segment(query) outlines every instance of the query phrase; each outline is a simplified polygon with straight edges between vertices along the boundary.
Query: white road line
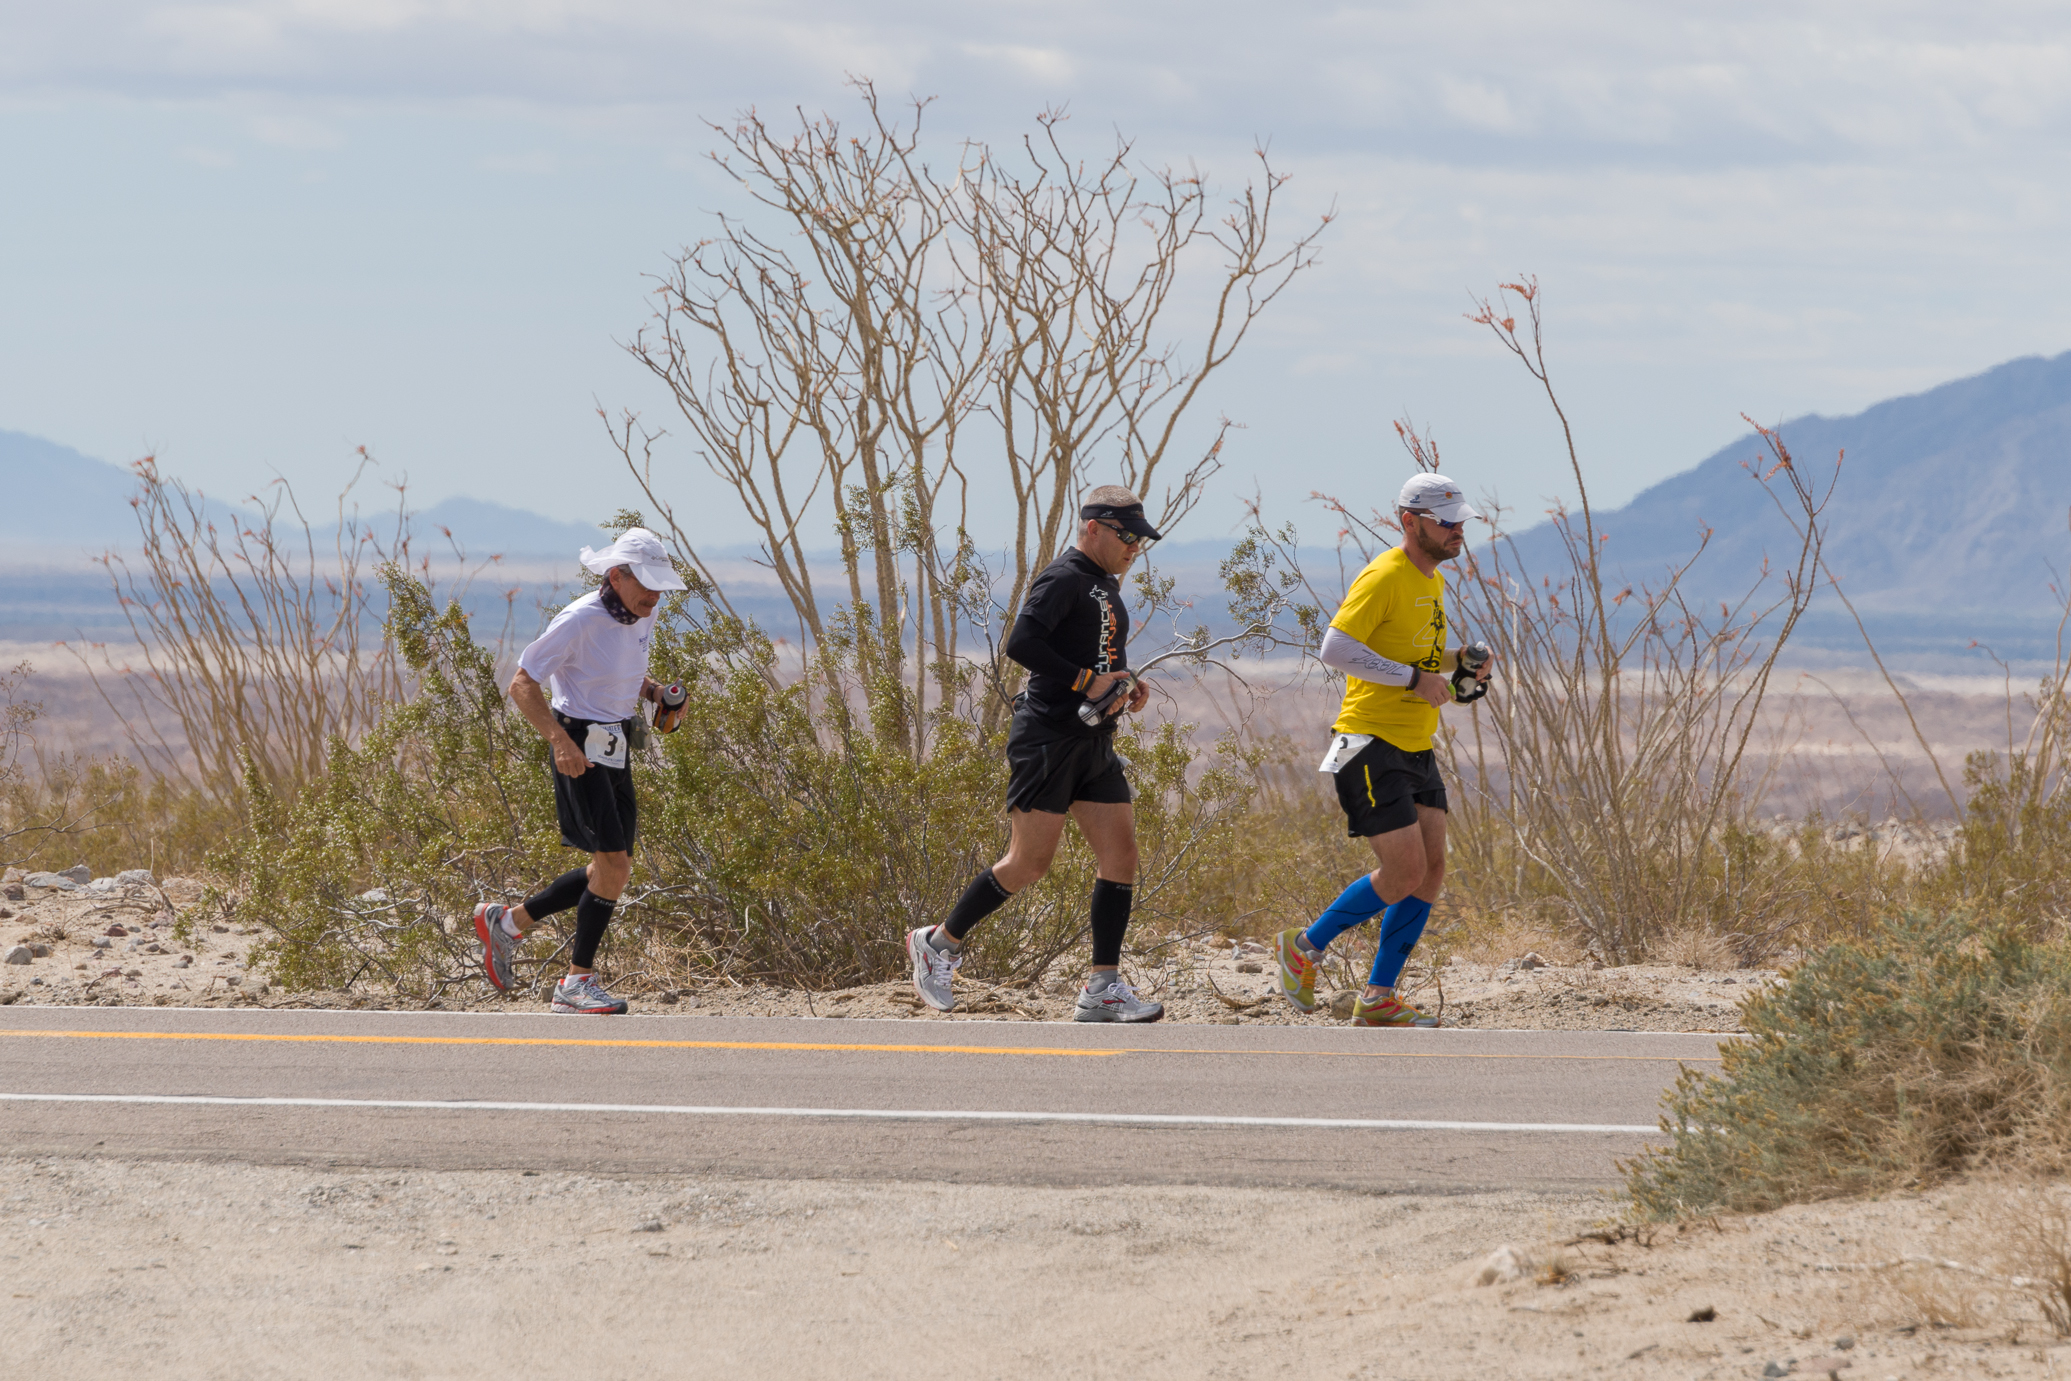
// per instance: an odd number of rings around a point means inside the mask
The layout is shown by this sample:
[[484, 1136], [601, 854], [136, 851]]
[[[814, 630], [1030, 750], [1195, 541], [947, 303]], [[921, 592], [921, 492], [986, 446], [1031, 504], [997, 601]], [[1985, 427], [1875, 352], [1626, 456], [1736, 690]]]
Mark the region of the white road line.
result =
[[888, 1120], [1032, 1122], [1366, 1130], [1636, 1134], [1657, 1134], [1660, 1128], [1649, 1125], [1489, 1122], [1475, 1121], [1345, 1119], [984, 1110], [970, 1111], [462, 1101], [239, 1097], [193, 1095], [0, 1093], [0, 1102], [24, 1102], [412, 1110], [706, 1116], [748, 1116]]

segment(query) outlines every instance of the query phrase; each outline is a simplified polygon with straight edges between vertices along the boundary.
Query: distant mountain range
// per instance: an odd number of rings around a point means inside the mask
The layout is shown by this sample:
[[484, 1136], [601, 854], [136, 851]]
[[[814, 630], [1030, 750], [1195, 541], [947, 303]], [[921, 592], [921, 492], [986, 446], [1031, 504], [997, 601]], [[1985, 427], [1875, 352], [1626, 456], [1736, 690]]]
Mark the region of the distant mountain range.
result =
[[[8, 499], [0, 508], [0, 564], [19, 567], [27, 556], [91, 557], [111, 548], [131, 548], [139, 533], [128, 501], [136, 486], [136, 476], [127, 468], [96, 459], [63, 445], [23, 433], [0, 430], [0, 490]], [[500, 554], [515, 558], [557, 559], [573, 570], [575, 554], [583, 545], [598, 545], [603, 535], [596, 526], [558, 521], [534, 513], [468, 497], [453, 497], [411, 516], [418, 539], [443, 544], [448, 529], [472, 557]], [[209, 509], [224, 515], [242, 506], [211, 495]]]
[[[2013, 661], [2052, 660], [2071, 534], [2071, 351], [2053, 358], [2026, 358], [1846, 417], [1803, 416], [1777, 428], [1804, 473], [1824, 478], [1844, 451], [1838, 487], [1824, 517], [1827, 558], [1885, 654], [1904, 666], [1990, 670], [1969, 645], [1974, 639]], [[121, 626], [105, 584], [78, 574], [85, 557], [135, 544], [131, 472], [38, 437], [0, 430], [0, 639], [58, 638]], [[1768, 451], [1753, 433], [1596, 519], [1618, 580], [1658, 585], [1665, 570], [1694, 551], [1705, 528], [1713, 535], [1684, 589], [1705, 598], [1733, 598], [1754, 580], [1767, 556], [1780, 561], [1796, 549], [1792, 534], [1748, 469], [1767, 470]], [[441, 552], [446, 529], [475, 559], [497, 553], [533, 569], [517, 576], [547, 594], [573, 575], [576, 551], [601, 539], [600, 529], [460, 496], [413, 515], [418, 539]], [[1793, 641], [1801, 655], [1860, 661], [1860, 635], [1833, 597], [1824, 593]], [[1205, 617], [1220, 609], [1214, 573], [1226, 544], [1194, 541], [1161, 546], [1157, 564], [1199, 595]], [[745, 564], [736, 606], [781, 628], [791, 623], [782, 595]], [[1560, 549], [1548, 524], [1518, 533], [1516, 548], [1535, 573], [1559, 569]]]
[[[2029, 357], [1840, 419], [1809, 414], [1776, 427], [1800, 471], [1823, 482], [1843, 453], [1838, 486], [1824, 516], [1826, 562], [1885, 649], [1956, 652], [1975, 639], [2010, 657], [2051, 657], [2071, 553], [2071, 351], [2053, 358]], [[1663, 571], [1695, 550], [1703, 528], [1713, 535], [1684, 588], [1710, 598], [1730, 598], [1753, 582], [1766, 556], [1781, 561], [1796, 551], [1796, 540], [1751, 472], [1766, 472], [1774, 462], [1760, 437], [1751, 432], [1694, 467], [1648, 489], [1620, 508], [1594, 514], [1610, 562], [1623, 580], [1659, 585]], [[1828, 594], [1801, 631], [1808, 645], [1860, 646], [1852, 622]], [[1516, 538], [1519, 552], [1533, 570], [1553, 570], [1559, 552], [1549, 524], [1541, 524]]]

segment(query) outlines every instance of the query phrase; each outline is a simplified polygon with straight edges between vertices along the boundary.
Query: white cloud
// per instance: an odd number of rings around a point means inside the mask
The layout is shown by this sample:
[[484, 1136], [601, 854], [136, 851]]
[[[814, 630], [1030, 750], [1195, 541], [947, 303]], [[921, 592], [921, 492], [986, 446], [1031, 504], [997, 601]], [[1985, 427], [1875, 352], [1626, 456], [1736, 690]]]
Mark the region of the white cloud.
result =
[[519, 154], [492, 155], [481, 160], [481, 167], [490, 171], [514, 173], [531, 176], [548, 176], [558, 171], [560, 165], [554, 154], [545, 150], [536, 150]]
[[1513, 110], [1505, 94], [1482, 81], [1462, 79], [1442, 74], [1437, 81], [1441, 108], [1466, 128], [1503, 133], [1523, 132], [1524, 123]]
[[1007, 44], [966, 43], [960, 46], [964, 53], [983, 62], [1005, 65], [1024, 78], [1044, 83], [1068, 83], [1076, 77], [1078, 69], [1070, 55], [1060, 48]]
[[[529, 176], [553, 175], [540, 200], [625, 184], [627, 239], [661, 247], [697, 233], [694, 216], [722, 203], [691, 187], [712, 139], [700, 124], [752, 105], [778, 121], [793, 107], [853, 111], [844, 79], [869, 74], [887, 97], [941, 96], [928, 121], [942, 138], [1016, 136], [1043, 107], [1067, 105], [1084, 148], [1121, 129], [1153, 160], [1198, 160], [1222, 184], [1248, 175], [1250, 140], [1268, 137], [1304, 213], [1340, 202], [1319, 271], [1268, 314], [1248, 355], [1262, 383], [1237, 412], [1262, 424], [1247, 444], [1266, 449], [1277, 389], [1308, 388], [1299, 405], [1320, 437], [1340, 406], [1366, 426], [1401, 405], [1461, 435], [1461, 452], [1505, 453], [1524, 426], [1482, 395], [1489, 348], [1459, 320], [1469, 292], [1530, 269], [1546, 282], [1559, 362], [1606, 450], [1660, 464], [1699, 456], [1723, 435], [1683, 445], [1679, 425], [1737, 429], [1734, 412], [1840, 411], [2030, 350], [2063, 350], [2071, 287], [2056, 286], [2057, 251], [2071, 230], [2071, 8], [2035, 0], [1741, 0], [1730, 7], [1641, 0], [1310, 0], [1264, 10], [1229, 0], [1022, 4], [736, 0], [104, 0], [0, 8], [0, 108], [217, 112], [219, 124], [164, 138], [186, 163], [230, 167], [240, 136], [299, 151], [351, 145], [359, 158], [314, 160], [345, 185], [355, 164], [395, 174], [352, 184], [372, 212], [450, 177], [522, 205]], [[470, 222], [465, 204], [419, 226], [426, 254], [518, 241], [520, 217]], [[570, 234], [542, 258], [541, 291], [563, 289], [593, 245]], [[548, 392], [516, 339], [484, 349], [532, 398]], [[605, 340], [632, 325], [617, 302], [556, 332]], [[449, 139], [418, 161], [418, 130]]]
[[0, 22], [0, 80], [17, 89], [207, 98], [258, 92], [378, 101], [509, 100], [572, 108], [655, 102], [721, 114], [743, 104], [825, 97], [848, 73], [982, 103], [1068, 98], [1138, 131], [1171, 126], [1297, 135], [1311, 144], [1362, 145], [1377, 135], [1429, 145], [1494, 135], [1563, 160], [1655, 145], [1703, 145], [1708, 157], [1963, 145], [2006, 135], [2062, 136], [2071, 117], [2071, 12], [2022, 0], [1978, 0], [1965, 6], [1769, 0], [1695, 10], [1643, 0], [1580, 0], [1556, 6], [1493, 0], [1415, 0], [1383, 5], [1296, 3], [1261, 12], [1230, 0], [1187, 6], [1160, 0], [1120, 7], [1068, 0], [1038, 8], [903, 0], [869, 7], [809, 0], [754, 4], [652, 0], [219, 0], [211, 5], [117, 0], [93, 6], [20, 6]]
[[265, 144], [302, 151], [333, 149], [344, 145], [346, 137], [330, 124], [310, 118], [286, 115], [258, 115], [251, 120], [250, 127], [254, 138]]

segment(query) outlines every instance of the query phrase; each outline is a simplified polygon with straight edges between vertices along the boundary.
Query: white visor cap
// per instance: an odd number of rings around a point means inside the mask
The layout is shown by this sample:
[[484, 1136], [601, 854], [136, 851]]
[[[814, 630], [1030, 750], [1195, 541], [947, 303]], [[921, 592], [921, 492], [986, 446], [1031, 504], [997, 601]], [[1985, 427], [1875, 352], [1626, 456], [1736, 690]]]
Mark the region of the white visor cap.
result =
[[1461, 486], [1444, 475], [1419, 473], [1404, 484], [1398, 499], [1397, 508], [1427, 511], [1444, 522], [1458, 522], [1483, 516], [1466, 501]]
[[634, 578], [646, 589], [657, 592], [687, 589], [685, 583], [676, 575], [664, 545], [657, 535], [647, 529], [635, 527], [627, 530], [609, 547], [600, 552], [587, 547], [582, 549], [578, 559], [586, 569], [601, 576], [620, 566], [629, 567]]

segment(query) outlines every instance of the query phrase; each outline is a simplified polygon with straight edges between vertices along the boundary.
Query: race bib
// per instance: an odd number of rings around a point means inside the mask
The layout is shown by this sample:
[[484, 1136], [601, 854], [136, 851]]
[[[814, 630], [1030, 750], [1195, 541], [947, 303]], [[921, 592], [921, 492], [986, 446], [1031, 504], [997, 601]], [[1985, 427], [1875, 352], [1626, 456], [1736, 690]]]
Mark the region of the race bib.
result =
[[1320, 772], [1335, 774], [1374, 740], [1374, 735], [1346, 734], [1334, 735], [1331, 746], [1319, 767]]
[[589, 726], [584, 745], [585, 756], [593, 764], [615, 768], [624, 768], [627, 764], [627, 740], [623, 723], [596, 723]]

